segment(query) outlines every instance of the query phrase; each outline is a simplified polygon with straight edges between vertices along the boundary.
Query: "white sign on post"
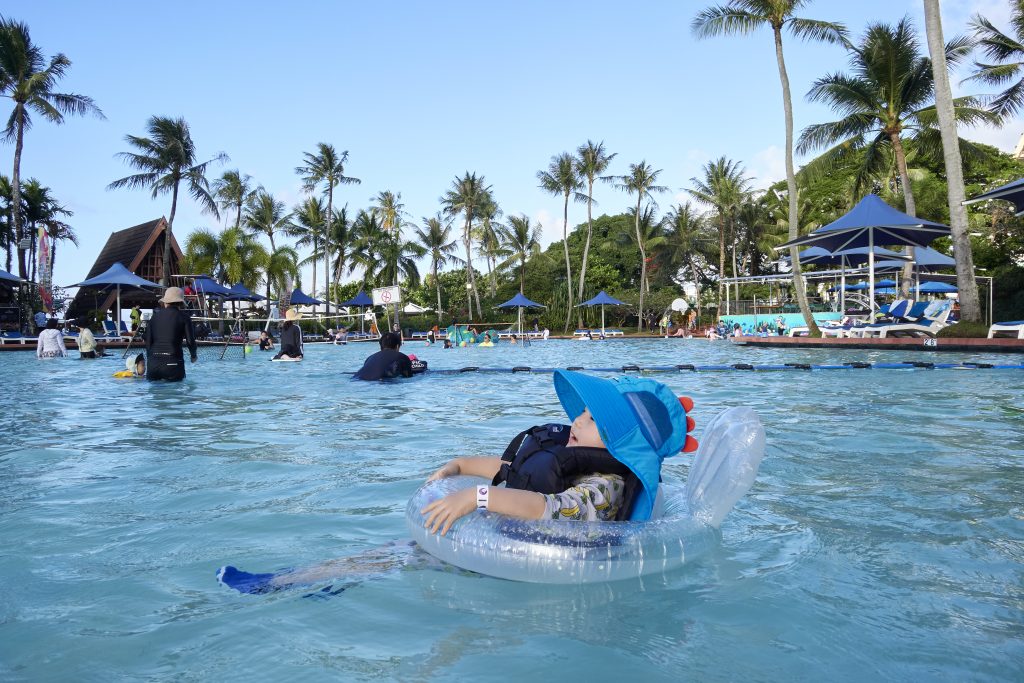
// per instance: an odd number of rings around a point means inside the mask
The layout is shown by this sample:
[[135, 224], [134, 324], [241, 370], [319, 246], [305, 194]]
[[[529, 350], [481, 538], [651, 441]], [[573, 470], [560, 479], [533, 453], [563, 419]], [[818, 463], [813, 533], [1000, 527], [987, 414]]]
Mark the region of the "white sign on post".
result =
[[372, 291], [372, 301], [375, 306], [383, 306], [396, 304], [401, 302], [401, 293], [399, 285], [390, 287], [374, 288]]

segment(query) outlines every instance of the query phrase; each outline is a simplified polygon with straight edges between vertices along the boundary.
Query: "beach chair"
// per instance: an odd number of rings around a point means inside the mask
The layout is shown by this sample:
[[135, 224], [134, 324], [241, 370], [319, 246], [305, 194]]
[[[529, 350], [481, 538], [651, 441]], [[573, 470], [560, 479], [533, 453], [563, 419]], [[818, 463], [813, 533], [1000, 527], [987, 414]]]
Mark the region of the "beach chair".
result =
[[97, 338], [114, 339], [121, 337], [113, 320], [105, 320], [102, 322], [104, 330], [101, 335], [97, 335]]
[[912, 322], [903, 322], [881, 323], [864, 328], [860, 336], [864, 337], [875, 336], [882, 338], [904, 334], [910, 336], [921, 336], [934, 337], [938, 331], [949, 325], [947, 321], [952, 309], [951, 303], [947, 300], [932, 302], [924, 311], [923, 316]]
[[1000, 333], [1008, 333], [1018, 339], [1024, 339], [1024, 320], [1015, 321], [999, 322], [990, 326], [988, 333], [988, 338], [991, 339]]

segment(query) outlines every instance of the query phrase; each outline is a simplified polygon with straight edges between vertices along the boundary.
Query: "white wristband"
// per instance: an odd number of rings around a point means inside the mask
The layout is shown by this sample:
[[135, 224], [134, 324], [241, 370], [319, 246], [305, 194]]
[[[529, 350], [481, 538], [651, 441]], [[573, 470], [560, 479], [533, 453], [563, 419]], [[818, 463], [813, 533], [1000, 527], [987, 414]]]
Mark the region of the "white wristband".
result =
[[489, 493], [489, 486], [478, 486], [476, 489], [476, 508], [485, 510], [488, 509]]

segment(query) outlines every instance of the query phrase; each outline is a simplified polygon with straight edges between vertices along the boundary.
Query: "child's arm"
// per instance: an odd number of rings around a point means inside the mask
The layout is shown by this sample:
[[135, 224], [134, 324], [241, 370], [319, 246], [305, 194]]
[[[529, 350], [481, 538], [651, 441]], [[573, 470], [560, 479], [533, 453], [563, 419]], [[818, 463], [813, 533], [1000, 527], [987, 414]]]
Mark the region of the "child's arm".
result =
[[461, 475], [479, 476], [491, 479], [496, 475], [501, 466], [501, 457], [461, 457], [451, 460], [428, 477], [427, 482], [447, 477]]
[[[527, 520], [541, 519], [544, 514], [546, 498], [543, 494], [528, 491], [495, 487], [491, 486], [488, 495], [488, 511]], [[476, 487], [455, 492], [426, 506], [420, 513], [426, 516], [425, 526], [434, 534], [440, 529], [442, 535], [446, 534], [455, 521], [476, 509]]]

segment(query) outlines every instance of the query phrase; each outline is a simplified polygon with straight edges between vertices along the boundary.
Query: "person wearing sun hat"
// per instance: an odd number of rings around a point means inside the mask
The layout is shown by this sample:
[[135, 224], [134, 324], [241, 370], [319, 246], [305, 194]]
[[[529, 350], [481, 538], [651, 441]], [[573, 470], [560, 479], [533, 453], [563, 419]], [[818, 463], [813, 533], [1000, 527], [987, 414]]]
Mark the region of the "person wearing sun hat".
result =
[[274, 356], [274, 359], [303, 359], [302, 338], [301, 328], [295, 323], [303, 317], [300, 312], [294, 308], [289, 308], [285, 313], [285, 321], [282, 326], [280, 334], [280, 352]]
[[668, 387], [650, 378], [626, 377], [609, 380], [571, 371], [555, 370], [554, 390], [573, 425], [544, 425], [527, 430], [514, 438], [501, 457], [466, 457], [454, 459], [433, 473], [427, 481], [462, 474], [491, 478], [493, 485], [461, 490], [433, 502], [424, 508], [425, 525], [433, 532], [447, 533], [454, 521], [478, 508], [523, 519], [566, 519], [590, 521], [647, 520], [653, 514], [663, 460], [679, 452], [693, 452], [698, 442], [686, 433], [694, 428], [694, 420], [686, 414], [694, 407], [691, 399], [677, 397]]
[[145, 331], [146, 365], [146, 376], [148, 380], [182, 381], [186, 376], [183, 349], [183, 339], [189, 349], [191, 363], [197, 361], [197, 348], [191, 316], [184, 310], [184, 293], [180, 287], [168, 287], [159, 302], [162, 307], [156, 310], [151, 317]]

